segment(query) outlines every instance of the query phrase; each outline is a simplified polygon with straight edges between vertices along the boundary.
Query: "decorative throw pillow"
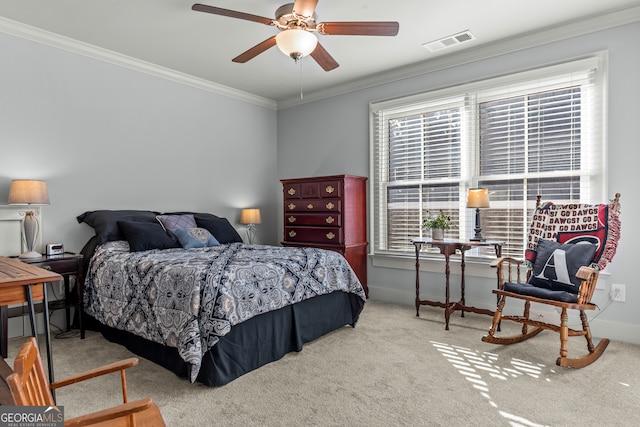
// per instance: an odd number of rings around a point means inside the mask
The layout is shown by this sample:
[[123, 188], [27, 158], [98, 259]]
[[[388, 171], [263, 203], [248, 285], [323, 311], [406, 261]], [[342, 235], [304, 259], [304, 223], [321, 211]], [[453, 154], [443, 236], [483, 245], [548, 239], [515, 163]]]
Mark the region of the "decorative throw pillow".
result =
[[219, 246], [220, 244], [211, 234], [208, 230], [201, 228], [196, 227], [192, 228], [179, 228], [172, 231], [179, 241], [183, 248], [187, 249], [192, 248], [197, 248], [215, 246]]
[[204, 218], [196, 217], [196, 221], [199, 227], [207, 229], [221, 244], [225, 244], [237, 242], [244, 242], [237, 231], [226, 218]]
[[553, 290], [577, 293], [581, 282], [575, 275], [581, 266], [589, 266], [593, 259], [597, 246], [589, 243], [564, 244], [544, 239], [538, 239], [537, 254], [533, 270], [529, 282], [532, 285]]
[[166, 249], [179, 247], [178, 243], [168, 235], [162, 227], [156, 223], [135, 222], [123, 221], [116, 222], [121, 232], [129, 243], [131, 252], [135, 252], [156, 249]]
[[156, 217], [157, 219], [165, 230], [171, 232], [176, 229], [193, 228], [197, 227], [195, 220], [193, 215], [189, 214], [183, 214], [179, 215], [159, 215]]

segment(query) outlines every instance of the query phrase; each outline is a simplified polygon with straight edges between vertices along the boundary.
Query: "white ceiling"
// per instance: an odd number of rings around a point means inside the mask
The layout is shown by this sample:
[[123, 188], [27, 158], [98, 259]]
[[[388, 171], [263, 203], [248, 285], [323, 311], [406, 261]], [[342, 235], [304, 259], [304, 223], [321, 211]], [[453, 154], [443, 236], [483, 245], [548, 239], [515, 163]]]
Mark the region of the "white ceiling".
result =
[[[397, 37], [348, 36], [318, 36], [321, 43], [341, 66], [327, 73], [309, 57], [303, 59], [301, 67], [274, 47], [244, 64], [233, 63], [230, 59], [278, 32], [275, 27], [249, 21], [192, 11], [191, 6], [196, 2], [271, 18], [284, 0], [0, 0], [0, 31], [18, 22], [172, 70], [282, 103], [300, 96], [301, 84], [305, 95], [380, 77], [380, 73], [398, 73], [402, 70], [428, 66], [430, 62], [457, 55], [476, 52], [495, 46], [504, 46], [507, 41], [530, 37], [541, 31], [551, 31], [567, 24], [576, 25], [581, 22], [602, 25], [631, 13], [637, 21], [640, 0], [388, 0], [319, 0], [316, 10], [318, 21], [398, 21], [401, 28]], [[468, 30], [475, 36], [474, 40], [433, 53], [421, 45]]]

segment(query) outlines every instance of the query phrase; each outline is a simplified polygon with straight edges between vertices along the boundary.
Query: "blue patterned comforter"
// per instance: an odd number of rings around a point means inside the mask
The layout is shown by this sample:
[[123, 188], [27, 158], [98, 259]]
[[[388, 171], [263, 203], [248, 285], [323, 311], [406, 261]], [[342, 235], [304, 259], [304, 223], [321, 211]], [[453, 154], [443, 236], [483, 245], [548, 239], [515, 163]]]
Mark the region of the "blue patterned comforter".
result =
[[364, 290], [350, 266], [339, 253], [319, 249], [267, 246], [236, 243], [207, 248], [154, 250], [141, 252], [129, 252], [128, 242], [118, 241], [100, 245], [91, 261], [84, 288], [84, 311], [107, 326], [128, 331], [151, 341], [177, 348], [180, 355], [191, 367], [190, 380], [195, 381], [201, 366], [202, 356], [236, 325], [254, 316], [320, 295], [340, 291], [356, 294], [365, 300]]

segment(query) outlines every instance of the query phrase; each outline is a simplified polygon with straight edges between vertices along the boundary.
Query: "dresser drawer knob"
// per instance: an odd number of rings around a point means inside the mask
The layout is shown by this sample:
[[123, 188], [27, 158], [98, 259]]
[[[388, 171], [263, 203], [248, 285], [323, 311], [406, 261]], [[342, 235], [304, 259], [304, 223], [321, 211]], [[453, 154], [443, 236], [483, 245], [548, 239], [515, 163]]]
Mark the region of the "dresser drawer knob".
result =
[[292, 216], [291, 215], [288, 219], [289, 223], [294, 223], [296, 221], [296, 217]]
[[307, 206], [308, 209], [312, 209], [314, 208], [313, 204], [309, 203]]
[[335, 234], [331, 232], [330, 232], [326, 234], [326, 237], [330, 240], [334, 239], [335, 238]]
[[326, 192], [330, 194], [334, 192], [335, 190], [336, 189], [332, 186], [330, 185], [326, 187]]
[[335, 206], [332, 202], [328, 202], [326, 205], [326, 207], [328, 210], [332, 210]]
[[290, 203], [288, 206], [289, 210], [294, 210], [296, 209], [296, 205], [294, 203]]
[[332, 216], [328, 216], [326, 219], [326, 223], [331, 224], [335, 221], [333, 217]]
[[294, 188], [290, 188], [288, 191], [288, 194], [292, 196], [296, 194], [296, 190]]
[[296, 232], [295, 231], [290, 231], [288, 234], [290, 235], [288, 236], [292, 238], [296, 236]]

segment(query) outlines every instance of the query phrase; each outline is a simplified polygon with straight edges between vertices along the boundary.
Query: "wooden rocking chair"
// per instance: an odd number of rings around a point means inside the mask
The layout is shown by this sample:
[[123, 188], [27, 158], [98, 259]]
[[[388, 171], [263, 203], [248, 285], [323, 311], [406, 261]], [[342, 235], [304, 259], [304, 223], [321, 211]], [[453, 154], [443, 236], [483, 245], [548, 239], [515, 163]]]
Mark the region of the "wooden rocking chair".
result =
[[[498, 288], [492, 292], [498, 295], [498, 305], [488, 334], [481, 339], [486, 342], [500, 344], [514, 344], [533, 337], [546, 328], [560, 333], [560, 354], [556, 361], [557, 366], [579, 368], [589, 365], [599, 358], [609, 343], [609, 339], [603, 337], [597, 346], [593, 345], [591, 332], [585, 311], [597, 308], [591, 302], [600, 271], [610, 262], [616, 251], [620, 232], [619, 205], [619, 192], [610, 204], [592, 205], [581, 204], [555, 205], [551, 203], [541, 206], [539, 195], [531, 224], [524, 260], [500, 258], [491, 265], [497, 268]], [[530, 306], [532, 302], [551, 306], [560, 309], [560, 325], [530, 318]], [[579, 358], [568, 358], [568, 336], [585, 336], [589, 353]], [[500, 338], [495, 335], [502, 320], [511, 320], [522, 324], [521, 334]], [[507, 297], [524, 300], [524, 312], [522, 316], [503, 315], [503, 311]], [[575, 330], [568, 327], [568, 311], [579, 310], [582, 330]], [[526, 283], [521, 283], [521, 268], [527, 264]]]
[[138, 426], [160, 427], [166, 426], [156, 404], [149, 398], [128, 402], [126, 384], [125, 369], [138, 364], [138, 358], [131, 358], [103, 366], [50, 384], [45, 373], [36, 339], [32, 337], [22, 345], [14, 362], [14, 373], [7, 377], [7, 382], [16, 406], [56, 406], [51, 390], [110, 373], [120, 372], [122, 382], [123, 404], [93, 413], [65, 420], [64, 426], [101, 426], [105, 427]]

